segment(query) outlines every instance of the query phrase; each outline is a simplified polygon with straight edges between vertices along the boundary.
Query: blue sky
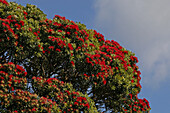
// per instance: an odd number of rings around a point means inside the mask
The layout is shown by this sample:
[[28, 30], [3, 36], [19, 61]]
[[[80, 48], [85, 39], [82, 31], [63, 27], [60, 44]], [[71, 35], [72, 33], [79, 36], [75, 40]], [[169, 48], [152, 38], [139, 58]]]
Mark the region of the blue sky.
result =
[[169, 113], [170, 109], [170, 100], [169, 96], [170, 92], [170, 78], [169, 74], [170, 60], [170, 52], [167, 51], [170, 50], [170, 6], [169, 8], [170, 0], [24, 0], [7, 0], [10, 1], [14, 1], [20, 4], [24, 5], [28, 3], [36, 5], [39, 8], [47, 15], [47, 17], [52, 19], [55, 15], [59, 15], [64, 16], [68, 19], [85, 24], [88, 29], [94, 29], [101, 33], [105, 36], [105, 39], [114, 40], [118, 42], [124, 47], [134, 52], [139, 59], [139, 68], [142, 73], [141, 75], [142, 79], [141, 82], [142, 86], [142, 90], [140, 93], [140, 98], [145, 98], [149, 100], [152, 109], [150, 113]]

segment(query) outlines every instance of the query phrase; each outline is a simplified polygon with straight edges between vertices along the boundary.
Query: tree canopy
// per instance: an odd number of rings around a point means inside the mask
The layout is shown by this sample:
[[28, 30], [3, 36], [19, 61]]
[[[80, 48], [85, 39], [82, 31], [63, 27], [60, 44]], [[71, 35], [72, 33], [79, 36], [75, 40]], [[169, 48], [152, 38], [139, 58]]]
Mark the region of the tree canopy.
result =
[[0, 112], [4, 113], [9, 112], [13, 113], [28, 112], [49, 112], [53, 113], [60, 112], [66, 113], [71, 112], [84, 112], [95, 113], [104, 111], [111, 112], [123, 112], [127, 113], [132, 112], [145, 112], [150, 111], [149, 101], [145, 99], [139, 99], [138, 95], [141, 89], [140, 80], [140, 72], [137, 65], [138, 60], [135, 54], [119, 45], [120, 44], [113, 40], [106, 40], [103, 35], [94, 30], [88, 29], [83, 24], [69, 20], [56, 14], [53, 19], [48, 19], [44, 13], [40, 9], [33, 5], [28, 4], [25, 7], [13, 2], [8, 2], [5, 0], [0, 0]]

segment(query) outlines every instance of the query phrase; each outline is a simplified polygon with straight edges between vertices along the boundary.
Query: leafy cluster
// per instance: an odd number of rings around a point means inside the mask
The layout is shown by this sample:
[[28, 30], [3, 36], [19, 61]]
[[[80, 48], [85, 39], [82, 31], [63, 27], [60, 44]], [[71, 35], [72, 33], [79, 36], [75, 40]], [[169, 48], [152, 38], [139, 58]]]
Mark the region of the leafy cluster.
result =
[[80, 23], [76, 23], [61, 16], [57, 15], [52, 19], [47, 19], [45, 14], [35, 6], [29, 4], [25, 7], [12, 2], [9, 3], [4, 0], [0, 0], [0, 88], [0, 111], [3, 112], [61, 112], [87, 112], [94, 113], [102, 111], [117, 112], [146, 112], [150, 110], [149, 102], [145, 99], [138, 99], [138, 94], [141, 90], [140, 79], [140, 72], [136, 64], [138, 60], [133, 53], [120, 46], [115, 40], [105, 40], [103, 35], [93, 30], [86, 29], [86, 26]]

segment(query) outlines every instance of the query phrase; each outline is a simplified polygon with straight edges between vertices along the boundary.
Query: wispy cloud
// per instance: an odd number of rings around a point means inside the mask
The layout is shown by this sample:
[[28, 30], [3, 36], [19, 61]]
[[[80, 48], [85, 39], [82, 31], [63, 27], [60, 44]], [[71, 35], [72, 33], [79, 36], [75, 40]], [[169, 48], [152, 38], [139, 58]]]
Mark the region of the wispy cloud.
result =
[[96, 26], [100, 28], [108, 39], [112, 39], [117, 41], [121, 43], [125, 47], [131, 50], [136, 53], [139, 58], [141, 68], [143, 73], [142, 74], [143, 82], [147, 87], [151, 86], [159, 86], [164, 81], [170, 79], [169, 75], [170, 59], [170, 12], [170, 6], [169, 8], [170, 0], [96, 0], [95, 8], [96, 10]]

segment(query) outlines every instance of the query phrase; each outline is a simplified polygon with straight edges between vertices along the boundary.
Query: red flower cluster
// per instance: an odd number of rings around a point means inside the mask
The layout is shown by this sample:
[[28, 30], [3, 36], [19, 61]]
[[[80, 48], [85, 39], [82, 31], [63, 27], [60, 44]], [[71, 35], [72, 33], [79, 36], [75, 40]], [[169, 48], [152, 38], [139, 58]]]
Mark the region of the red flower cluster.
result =
[[5, 0], [0, 0], [1, 3], [8, 5], [8, 2]]
[[98, 31], [94, 30], [94, 34], [93, 37], [98, 39], [99, 42], [101, 42], [105, 41], [104, 36], [101, 34], [96, 32]]
[[70, 50], [73, 50], [73, 48], [71, 44], [69, 43], [68, 42], [68, 46]]
[[1, 80], [0, 84], [1, 90], [5, 92], [8, 90], [6, 89], [11, 89], [9, 90], [7, 91], [9, 92], [13, 91], [18, 88], [23, 89], [25, 89], [26, 88], [27, 80], [25, 77], [26, 76], [26, 72], [25, 71], [21, 66], [15, 65], [14, 64], [10, 62], [11, 63], [1, 64], [0, 63], [1, 68], [0, 66], [0, 82]]
[[34, 82], [33, 81], [33, 86], [35, 86], [40, 90], [43, 92], [38, 92], [36, 93], [41, 93], [38, 95], [42, 95], [40, 94], [43, 93], [47, 94], [43, 96], [47, 96], [49, 98], [53, 98], [53, 102], [54, 100], [62, 110], [63, 105], [64, 107], [63, 111], [68, 112], [74, 111], [72, 112], [78, 111], [82, 109], [86, 109], [86, 110], [90, 109], [89, 101], [86, 97], [80, 96], [83, 94], [78, 92], [72, 91], [70, 89], [71, 87], [67, 84], [55, 78], [51, 78], [47, 79], [47, 80], [41, 77], [34, 77], [32, 78]]
[[[145, 98], [143, 99], [138, 99], [137, 95], [134, 95], [134, 96], [131, 94], [129, 94], [129, 98], [130, 97], [128, 101], [125, 101], [125, 102], [127, 106], [126, 106], [123, 108], [126, 113], [131, 112], [137, 112], [146, 111], [151, 108], [150, 107], [149, 103]], [[133, 103], [129, 102], [131, 101], [135, 103]]]

